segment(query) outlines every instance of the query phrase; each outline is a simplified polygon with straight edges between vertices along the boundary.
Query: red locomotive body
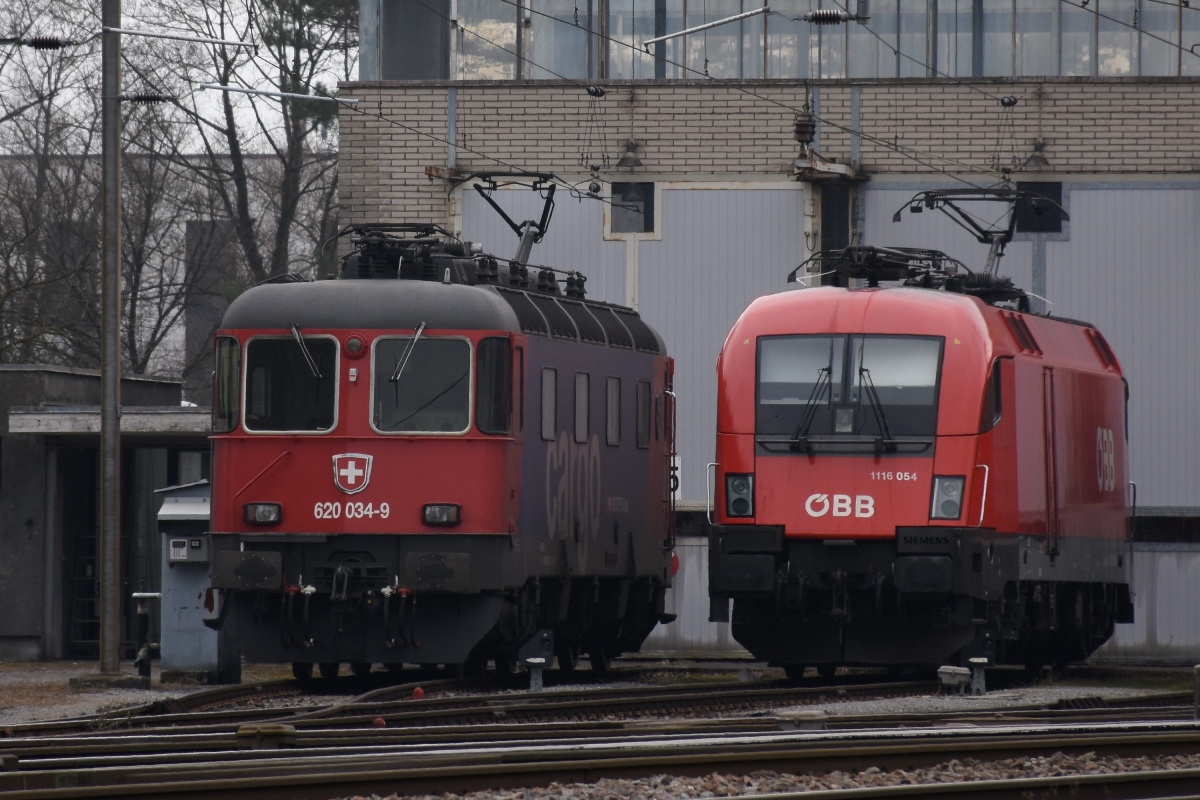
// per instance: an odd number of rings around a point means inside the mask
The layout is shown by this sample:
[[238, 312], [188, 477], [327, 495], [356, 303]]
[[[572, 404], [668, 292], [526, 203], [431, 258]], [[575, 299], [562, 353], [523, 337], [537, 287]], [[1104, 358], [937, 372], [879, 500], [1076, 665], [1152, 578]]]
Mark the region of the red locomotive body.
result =
[[546, 269], [535, 288], [520, 263], [507, 268], [426, 226], [400, 226], [400, 231], [361, 229], [339, 280], [264, 284], [233, 301], [216, 335], [217, 368], [213, 446], [212, 584], [223, 593], [220, 625], [248, 661], [292, 662], [298, 677], [333, 673], [342, 662], [362, 672], [373, 664], [444, 664], [456, 670], [480, 668], [488, 659], [507, 670], [526, 641], [553, 641], [561, 666], [571, 667], [581, 651], [590, 654], [594, 668], [640, 644], [663, 615], [670, 560], [671, 362], [660, 339], [632, 310], [584, 300], [581, 277], [571, 274], [566, 295]]
[[748, 307], [731, 331], [718, 361], [717, 488], [710, 551], [710, 585], [714, 619], [726, 618], [733, 599], [733, 634], [751, 653], [800, 675], [807, 664], [827, 672], [842, 664], [927, 665], [975, 656], [1032, 666], [1084, 657], [1110, 637], [1114, 622], [1132, 619], [1126, 492], [1125, 387], [1118, 362], [1098, 330], [1089, 325], [1000, 308], [972, 295], [927, 288], [820, 288], [761, 297]]

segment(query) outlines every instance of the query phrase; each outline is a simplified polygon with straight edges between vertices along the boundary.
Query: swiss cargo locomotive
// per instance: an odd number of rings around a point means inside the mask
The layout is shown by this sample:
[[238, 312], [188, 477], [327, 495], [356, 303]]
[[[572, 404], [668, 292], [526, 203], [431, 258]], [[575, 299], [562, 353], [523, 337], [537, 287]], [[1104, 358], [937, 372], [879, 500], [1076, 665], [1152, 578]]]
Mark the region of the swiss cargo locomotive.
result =
[[248, 662], [291, 662], [298, 677], [335, 673], [344, 662], [360, 673], [378, 664], [446, 665], [455, 672], [481, 669], [490, 658], [499, 670], [510, 669], [520, 646], [540, 631], [552, 630], [560, 666], [571, 667], [582, 652], [601, 669], [613, 655], [637, 648], [663, 615], [664, 592], [670, 582], [671, 361], [660, 338], [633, 310], [585, 299], [582, 275], [567, 274], [564, 292], [554, 271], [496, 259], [430, 225], [356, 227], [340, 279], [259, 284], [232, 302], [217, 333], [213, 449], [212, 584], [221, 593], [221, 620]]
[[[753, 654], [799, 677], [809, 665], [828, 675], [840, 665], [935, 666], [974, 656], [1031, 667], [1085, 658], [1110, 636], [1115, 622], [1132, 621], [1126, 485], [1126, 390], [1119, 363], [1101, 333], [1089, 324], [1028, 313], [1028, 297], [1003, 277], [965, 272], [962, 265], [935, 251], [854, 247], [817, 258], [820, 270], [839, 277], [842, 286], [815, 287], [759, 298], [744, 311], [724, 343], [718, 364], [717, 490], [710, 546], [711, 617], [728, 620], [732, 598], [732, 635]], [[948, 199], [930, 192], [917, 200], [931, 209]]]

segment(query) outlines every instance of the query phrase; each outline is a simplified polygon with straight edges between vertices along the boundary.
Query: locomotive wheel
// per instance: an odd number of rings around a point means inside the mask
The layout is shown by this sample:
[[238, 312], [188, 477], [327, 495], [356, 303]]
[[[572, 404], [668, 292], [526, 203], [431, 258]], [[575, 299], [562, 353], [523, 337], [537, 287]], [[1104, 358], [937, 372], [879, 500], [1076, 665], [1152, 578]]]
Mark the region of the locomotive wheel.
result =
[[357, 677], [363, 677], [371, 673], [372, 665], [370, 662], [351, 662], [350, 667], [352, 674]]
[[568, 673], [573, 672], [577, 665], [579, 654], [579, 648], [576, 646], [561, 646], [555, 648], [555, 653], [558, 663], [558, 667], [561, 672]]
[[384, 666], [388, 672], [397, 673], [402, 671], [404, 666], [402, 662], [392, 662], [384, 664]]
[[788, 680], [795, 682], [801, 681], [805, 674], [806, 666], [802, 664], [784, 664], [783, 669]]
[[312, 679], [313, 673], [313, 663], [309, 662], [292, 662], [292, 672], [295, 679], [299, 681], [308, 681]]
[[838, 667], [836, 664], [822, 664], [817, 667], [818, 675], [822, 678], [827, 679], [831, 679], [835, 677], [837, 673]]
[[602, 646], [597, 646], [588, 652], [588, 654], [591, 671], [596, 674], [602, 676], [607, 675], [610, 671], [612, 658], [609, 654], [609, 648]]
[[321, 662], [318, 666], [318, 670], [321, 677], [326, 678], [333, 678], [338, 676], [340, 666], [339, 662]]
[[495, 672], [499, 676], [510, 676], [515, 673], [517, 665], [517, 659], [510, 654], [498, 657], [494, 659]]

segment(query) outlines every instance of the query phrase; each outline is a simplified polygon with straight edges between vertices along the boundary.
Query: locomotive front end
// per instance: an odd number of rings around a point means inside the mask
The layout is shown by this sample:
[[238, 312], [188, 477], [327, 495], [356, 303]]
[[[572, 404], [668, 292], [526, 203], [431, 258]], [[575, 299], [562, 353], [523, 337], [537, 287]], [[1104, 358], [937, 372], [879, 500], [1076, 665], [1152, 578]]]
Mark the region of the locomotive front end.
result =
[[719, 363], [718, 474], [710, 557], [710, 585], [715, 619], [725, 616], [732, 598], [734, 637], [757, 656], [800, 672], [806, 664], [828, 671], [841, 664], [906, 664], [945, 659], [974, 639], [973, 611], [967, 586], [974, 578], [968, 544], [980, 534], [988, 470], [976, 467], [990, 354], [988, 341], [970, 315], [970, 300], [904, 291], [820, 289], [764, 298], [752, 305], [730, 334]]

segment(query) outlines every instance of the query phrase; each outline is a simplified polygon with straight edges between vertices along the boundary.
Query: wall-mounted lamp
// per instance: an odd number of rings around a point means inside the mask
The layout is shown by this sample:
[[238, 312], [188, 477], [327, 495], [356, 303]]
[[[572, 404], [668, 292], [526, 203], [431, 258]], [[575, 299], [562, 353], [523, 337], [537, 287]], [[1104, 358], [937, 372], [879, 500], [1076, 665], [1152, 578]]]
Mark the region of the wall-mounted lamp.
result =
[[636, 154], [638, 143], [632, 140], [625, 141], [625, 152], [617, 163], [617, 168], [630, 168], [641, 167], [642, 163]]
[[1038, 138], [1032, 142], [1033, 151], [1027, 158], [1022, 166], [1022, 170], [1041, 170], [1048, 169], [1052, 166], [1043, 152], [1045, 145], [1044, 139]]

